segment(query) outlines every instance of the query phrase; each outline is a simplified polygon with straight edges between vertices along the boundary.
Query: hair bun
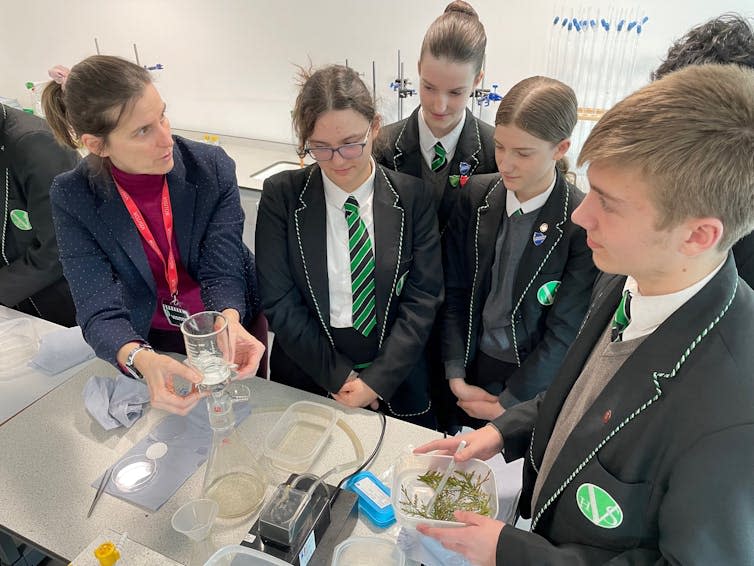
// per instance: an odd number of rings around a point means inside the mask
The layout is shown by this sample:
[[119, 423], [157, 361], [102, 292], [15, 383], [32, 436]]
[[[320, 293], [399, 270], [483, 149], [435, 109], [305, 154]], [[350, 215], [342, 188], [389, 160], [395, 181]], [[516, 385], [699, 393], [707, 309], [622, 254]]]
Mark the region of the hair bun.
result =
[[478, 14], [471, 5], [463, 0], [455, 0], [446, 6], [444, 13], [449, 13], [454, 12], [464, 14], [474, 18], [478, 20]]

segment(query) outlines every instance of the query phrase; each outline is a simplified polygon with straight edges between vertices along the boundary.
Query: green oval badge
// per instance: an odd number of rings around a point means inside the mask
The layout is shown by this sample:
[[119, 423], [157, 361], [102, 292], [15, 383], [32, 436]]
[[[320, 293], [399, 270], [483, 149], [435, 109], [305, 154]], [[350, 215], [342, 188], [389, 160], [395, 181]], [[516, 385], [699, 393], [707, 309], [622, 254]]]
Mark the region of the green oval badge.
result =
[[31, 222], [30, 224], [28, 212], [18, 209], [14, 209], [10, 211], [9, 215], [12, 222], [17, 228], [24, 231], [28, 231], [32, 229]]
[[539, 288], [537, 292], [537, 299], [540, 304], [544, 306], [551, 306], [554, 302], [556, 293], [561, 283], [560, 281], [551, 281], [546, 283]]
[[623, 513], [621, 508], [615, 500], [610, 494], [600, 487], [590, 483], [583, 483], [577, 490], [576, 495], [577, 505], [584, 516], [595, 525], [602, 528], [611, 529], [618, 527], [623, 522]]
[[409, 272], [407, 270], [399, 279], [396, 286], [396, 291], [395, 291], [397, 296], [400, 296], [401, 293], [407, 276]]

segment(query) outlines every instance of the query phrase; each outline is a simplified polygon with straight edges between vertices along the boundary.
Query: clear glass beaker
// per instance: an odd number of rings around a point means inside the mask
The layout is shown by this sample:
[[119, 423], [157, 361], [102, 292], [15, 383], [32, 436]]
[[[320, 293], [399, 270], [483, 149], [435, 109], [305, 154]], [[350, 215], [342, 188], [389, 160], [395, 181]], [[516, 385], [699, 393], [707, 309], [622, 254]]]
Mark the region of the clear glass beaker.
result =
[[248, 447], [241, 439], [235, 427], [235, 418], [232, 406], [234, 401], [248, 401], [249, 391], [247, 387], [236, 385], [233, 396], [226, 391], [215, 392], [207, 398], [209, 421], [213, 431], [212, 445], [206, 468], [203, 486], [203, 496], [217, 502], [219, 506], [218, 518], [236, 518], [248, 515], [256, 511], [263, 501], [267, 485], [267, 478], [258, 458], [254, 457]]
[[229, 337], [228, 320], [218, 311], [204, 311], [195, 314], [186, 319], [181, 325], [181, 331], [183, 335], [189, 364], [197, 370], [205, 379], [196, 387], [201, 390], [219, 391], [233, 378], [235, 366], [231, 357], [231, 346]]

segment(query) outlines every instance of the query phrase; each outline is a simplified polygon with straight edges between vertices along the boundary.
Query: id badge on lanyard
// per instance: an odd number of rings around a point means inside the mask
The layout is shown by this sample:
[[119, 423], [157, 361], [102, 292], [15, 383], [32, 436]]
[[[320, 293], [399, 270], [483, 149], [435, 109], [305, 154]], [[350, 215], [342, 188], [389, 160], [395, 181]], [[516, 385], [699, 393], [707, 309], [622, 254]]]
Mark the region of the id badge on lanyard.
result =
[[173, 235], [173, 218], [167, 181], [164, 179], [161, 200], [161, 210], [165, 232], [167, 238], [169, 251], [166, 260], [144, 218], [133, 199], [120, 185], [116, 183], [120, 195], [135, 225], [141, 236], [160, 259], [164, 267], [164, 273], [172, 299], [162, 301], [162, 309], [168, 322], [172, 325], [178, 327], [189, 317], [188, 311], [183, 308], [178, 298], [178, 271], [172, 247]]

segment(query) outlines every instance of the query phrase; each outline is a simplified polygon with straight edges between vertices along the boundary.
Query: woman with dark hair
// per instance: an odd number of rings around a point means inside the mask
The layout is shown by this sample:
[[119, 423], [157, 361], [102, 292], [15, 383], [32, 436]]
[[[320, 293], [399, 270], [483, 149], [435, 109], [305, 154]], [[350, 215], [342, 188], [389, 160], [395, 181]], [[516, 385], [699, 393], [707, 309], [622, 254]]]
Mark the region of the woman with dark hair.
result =
[[221, 311], [228, 320], [234, 356], [239, 376], [255, 374], [265, 347], [243, 328], [257, 311], [253, 255], [242, 243], [243, 215], [233, 162], [222, 149], [172, 136], [164, 104], [145, 69], [118, 57], [92, 56], [68, 70], [60, 67], [57, 79], [46, 87], [42, 97], [46, 116], [58, 140], [72, 148], [82, 144], [90, 153], [76, 169], [56, 177], [50, 192], [63, 272], [69, 282], [84, 336], [99, 356], [136, 378], [144, 379], [149, 387], [152, 406], [185, 415], [202, 396], [195, 390], [184, 396], [177, 393], [172, 380], [177, 375], [195, 384], [203, 378], [178, 360], [155, 351], [184, 352], [179, 325], [190, 314], [205, 310]]
[[468, 416], [488, 420], [499, 416], [505, 408], [534, 397], [549, 386], [586, 313], [596, 272], [583, 229], [572, 222], [570, 216], [584, 196], [569, 180], [568, 165], [564, 156], [570, 146], [570, 136], [577, 121], [577, 100], [571, 87], [547, 77], [531, 77], [516, 84], [501, 100], [495, 119], [495, 151], [499, 173], [473, 177], [460, 197], [445, 234], [446, 278], [447, 299], [443, 319], [443, 359], [451, 389]]
[[383, 408], [392, 416], [433, 427], [424, 347], [443, 294], [439, 240], [431, 195], [424, 190], [421, 180], [378, 166], [371, 157], [372, 143], [381, 126], [370, 93], [355, 71], [342, 66], [330, 66], [305, 76], [292, 114], [301, 155], [308, 154], [317, 162], [303, 169], [283, 172], [266, 179], [259, 207], [256, 234], [260, 292], [264, 309], [275, 337], [270, 360], [271, 379], [312, 392], [332, 396], [345, 406]]

